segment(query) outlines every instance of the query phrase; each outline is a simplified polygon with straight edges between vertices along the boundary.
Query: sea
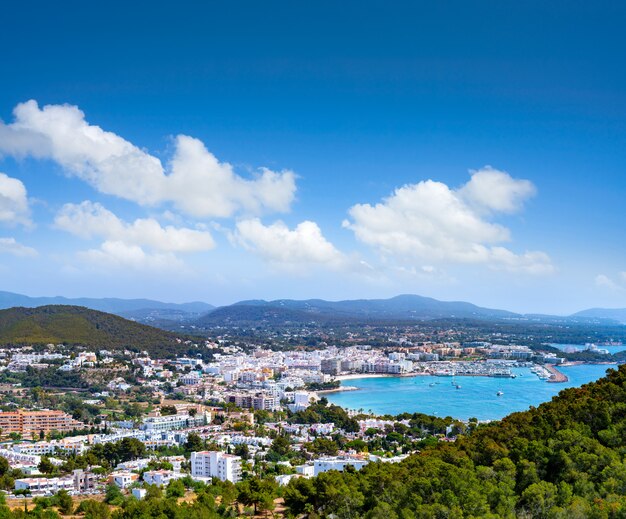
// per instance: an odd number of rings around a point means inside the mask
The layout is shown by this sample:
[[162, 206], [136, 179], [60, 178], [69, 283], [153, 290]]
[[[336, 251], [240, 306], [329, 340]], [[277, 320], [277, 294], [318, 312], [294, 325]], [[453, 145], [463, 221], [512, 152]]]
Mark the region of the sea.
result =
[[[512, 368], [516, 378], [499, 378], [476, 376], [441, 377], [431, 376], [362, 378], [343, 381], [342, 385], [357, 387], [359, 390], [329, 393], [324, 395], [331, 402], [348, 409], [370, 411], [379, 415], [387, 414], [394, 415], [406, 412], [418, 412], [443, 417], [449, 416], [461, 420], [467, 420], [472, 417], [482, 421], [500, 419], [513, 412], [526, 410], [549, 400], [565, 388], [576, 387], [603, 377], [608, 369], [617, 368], [617, 364], [581, 364], [557, 368], [569, 378], [567, 383], [550, 383], [537, 377], [529, 368]], [[458, 390], [454, 384], [461, 385]], [[498, 396], [498, 391], [504, 394]]]

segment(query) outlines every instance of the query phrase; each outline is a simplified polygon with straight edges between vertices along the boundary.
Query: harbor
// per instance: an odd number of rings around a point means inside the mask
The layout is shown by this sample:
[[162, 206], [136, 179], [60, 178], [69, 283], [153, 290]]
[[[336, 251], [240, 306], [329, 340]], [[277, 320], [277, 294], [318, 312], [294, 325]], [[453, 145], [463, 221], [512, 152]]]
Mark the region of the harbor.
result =
[[[464, 420], [475, 417], [481, 420], [499, 419], [513, 412], [525, 410], [549, 400], [563, 389], [580, 386], [604, 376], [607, 369], [617, 365], [579, 364], [570, 366], [559, 366], [558, 370], [568, 379], [559, 383], [547, 383], [553, 374], [547, 367], [533, 371], [536, 366], [510, 368], [515, 377], [466, 376], [461, 380], [459, 374], [456, 379], [440, 377], [388, 377], [351, 379], [350, 386], [359, 387], [358, 391], [350, 391], [330, 394], [326, 397], [332, 403], [351, 409], [371, 410], [379, 414], [397, 414], [405, 412], [419, 412], [443, 417], [448, 416]], [[458, 390], [455, 385], [462, 385]]]

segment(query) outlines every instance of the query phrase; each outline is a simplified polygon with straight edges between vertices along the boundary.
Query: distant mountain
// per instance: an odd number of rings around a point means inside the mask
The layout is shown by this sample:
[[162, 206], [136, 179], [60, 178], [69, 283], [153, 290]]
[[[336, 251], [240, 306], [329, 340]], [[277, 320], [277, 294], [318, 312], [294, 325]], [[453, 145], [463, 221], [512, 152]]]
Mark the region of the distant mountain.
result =
[[82, 307], [61, 305], [32, 308], [16, 307], [0, 311], [0, 345], [21, 345], [57, 343], [77, 344], [100, 349], [123, 349], [144, 350], [161, 354], [174, 353], [183, 349], [175, 334], [124, 319], [118, 316]]
[[[257, 326], [262, 324], [269, 325], [287, 324], [290, 323], [297, 324], [309, 322], [316, 320], [319, 316], [310, 314], [306, 312], [277, 306], [249, 305], [237, 303], [233, 305], [218, 308], [212, 311], [208, 314], [194, 321], [194, 325], [200, 328], [215, 326], [223, 326], [232, 325], [236, 326], [251, 325]], [[324, 321], [335, 319], [330, 315], [325, 315]]]
[[202, 302], [180, 303], [168, 303], [147, 299], [92, 298], [68, 298], [59, 296], [53, 297], [32, 297], [9, 292], [0, 291], [0, 309], [15, 307], [36, 307], [50, 305], [65, 305], [86, 307], [95, 310], [111, 313], [142, 322], [149, 322], [153, 320], [171, 320], [175, 321], [195, 318], [210, 311], [215, 306]]
[[603, 320], [611, 320], [619, 322], [621, 324], [626, 324], [626, 308], [611, 309], [601, 308], [593, 308], [584, 310], [571, 315], [570, 317], [577, 318], [583, 318]]
[[216, 309], [196, 321], [197, 326], [244, 323], [259, 321], [264, 321], [276, 324], [289, 321], [295, 322], [346, 320], [362, 321], [367, 320], [417, 320], [448, 318], [502, 319], [523, 317], [517, 314], [503, 310], [484, 308], [465, 302], [446, 302], [416, 295], [401, 295], [388, 299], [328, 301], [318, 299], [306, 300], [276, 300], [272, 301], [258, 300], [241, 301], [232, 305]]

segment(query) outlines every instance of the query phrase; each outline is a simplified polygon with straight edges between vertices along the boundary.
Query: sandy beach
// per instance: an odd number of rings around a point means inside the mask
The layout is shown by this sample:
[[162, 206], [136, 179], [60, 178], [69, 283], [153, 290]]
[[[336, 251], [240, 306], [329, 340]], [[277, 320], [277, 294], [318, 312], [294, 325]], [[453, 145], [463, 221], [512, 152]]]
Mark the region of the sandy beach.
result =
[[335, 380], [343, 381], [356, 379], [371, 378], [403, 377], [426, 376], [432, 376], [427, 373], [417, 373], [395, 374], [384, 374], [367, 373], [363, 374], [351, 374], [334, 376]]

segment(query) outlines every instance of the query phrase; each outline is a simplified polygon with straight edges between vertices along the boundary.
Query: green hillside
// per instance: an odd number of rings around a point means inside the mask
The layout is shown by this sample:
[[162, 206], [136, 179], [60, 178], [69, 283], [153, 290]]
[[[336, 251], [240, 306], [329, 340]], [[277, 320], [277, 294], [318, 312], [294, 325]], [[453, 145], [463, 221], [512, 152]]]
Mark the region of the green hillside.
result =
[[450, 444], [440, 443], [398, 464], [371, 463], [360, 471], [327, 472], [312, 480], [296, 479], [285, 489], [285, 501], [295, 516], [348, 518], [353, 517], [396, 519], [401, 518], [568, 518], [626, 518], [626, 366], [618, 371], [614, 370], [598, 382], [563, 391], [551, 401], [526, 412], [514, 413], [501, 421], [479, 427], [472, 433]]
[[175, 334], [144, 325], [110, 314], [76, 306], [52, 305], [33, 308], [16, 307], [0, 311], [0, 345], [28, 345], [32, 344], [63, 343], [71, 345], [82, 345], [103, 349], [118, 349], [147, 350], [151, 352], [172, 353], [178, 346]]

